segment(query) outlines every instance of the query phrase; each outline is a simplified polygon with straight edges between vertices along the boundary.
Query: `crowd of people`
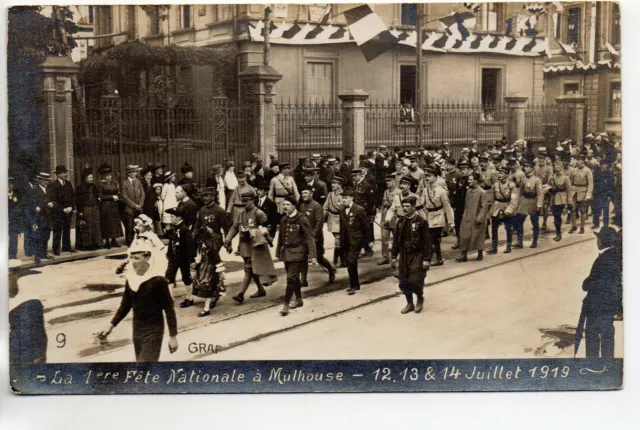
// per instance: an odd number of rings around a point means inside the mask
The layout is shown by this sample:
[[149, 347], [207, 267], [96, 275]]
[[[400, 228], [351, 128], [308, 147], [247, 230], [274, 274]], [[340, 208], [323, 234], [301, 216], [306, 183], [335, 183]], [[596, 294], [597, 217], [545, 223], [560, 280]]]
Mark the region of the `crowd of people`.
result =
[[[159, 299], [154, 308], [166, 311], [172, 340], [175, 349], [175, 312], [166, 303], [179, 270], [188, 294], [179, 307], [195, 306], [195, 296], [205, 300], [199, 317], [208, 317], [225, 290], [222, 248], [233, 254], [232, 239], [240, 237], [235, 254], [242, 257], [245, 273], [240, 290], [231, 298], [241, 305], [252, 282], [257, 287], [250, 299], [267, 296], [266, 287], [277, 280], [273, 256], [285, 263], [286, 292], [281, 315], [303, 306], [302, 288], [308, 285], [309, 265], [319, 264], [333, 283], [338, 268], [347, 267], [350, 296], [360, 290], [358, 259], [373, 254], [374, 224], [380, 225], [381, 257], [376, 264], [392, 266], [408, 303], [401, 313], [422, 311], [424, 282], [429, 268], [444, 265], [441, 238], [451, 234], [456, 236], [457, 262], [466, 263], [470, 252], [476, 251], [476, 261], [483, 260], [486, 240], [490, 241], [487, 254], [498, 254], [501, 225], [505, 232], [504, 254], [524, 247], [524, 226], [528, 217], [533, 231], [530, 247], [537, 248], [540, 230], [546, 230], [549, 216], [553, 221], [556, 242], [566, 234], [584, 234], [588, 215], [592, 215], [592, 229], [610, 225], [610, 204], [614, 209], [613, 223], [622, 227], [621, 147], [605, 133], [589, 133], [580, 145], [566, 139], [551, 151], [524, 141], [507, 142], [506, 137], [481, 151], [473, 140], [455, 160], [447, 142], [436, 149], [380, 147], [355, 159], [352, 153], [340, 158], [316, 153], [300, 158], [294, 168], [272, 155], [267, 166], [258, 153], [237, 172], [233, 161], [213, 166], [205, 184], [195, 183], [193, 169], [186, 161], [180, 169], [182, 178], [159, 163], [146, 166], [128, 165], [124, 181], [115, 181], [111, 167], [105, 164], [97, 169], [101, 179], [95, 182], [91, 168], [83, 169], [81, 182], [74, 191], [65, 166], [56, 166], [54, 179], [44, 172], [34, 176], [22, 191], [9, 187], [10, 217], [10, 258], [16, 258], [17, 234], [24, 233], [25, 255], [34, 255], [36, 263], [49, 258], [47, 244], [53, 231], [53, 253], [71, 252], [70, 230], [74, 212], [76, 223], [76, 249], [112, 248], [124, 235], [130, 257], [118, 271], [128, 279], [123, 303], [103, 337], [134, 308], [134, 333], [141, 333], [136, 343], [136, 356], [142, 361], [157, 360], [158, 342], [144, 342], [145, 335], [158, 339], [159, 328], [136, 327], [136, 306]], [[324, 224], [335, 240], [332, 259], [325, 258]], [[145, 300], [139, 299], [138, 291], [145, 291]]]

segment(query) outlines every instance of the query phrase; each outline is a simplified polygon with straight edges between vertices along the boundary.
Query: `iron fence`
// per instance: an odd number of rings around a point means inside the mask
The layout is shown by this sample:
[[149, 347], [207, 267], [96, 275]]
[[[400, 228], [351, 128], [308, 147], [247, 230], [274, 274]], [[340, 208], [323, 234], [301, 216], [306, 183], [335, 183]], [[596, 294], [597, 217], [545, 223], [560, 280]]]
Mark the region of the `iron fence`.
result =
[[544, 144], [548, 146], [562, 140], [569, 138], [574, 135], [574, 120], [573, 116], [574, 112], [570, 107], [556, 104], [538, 104], [527, 106], [525, 112], [525, 139], [536, 144]]
[[74, 133], [74, 156], [78, 181], [82, 167], [91, 166], [95, 172], [102, 163], [109, 163], [115, 171], [123, 175], [127, 164], [145, 166], [150, 163], [159, 162], [166, 165], [166, 169], [179, 172], [183, 163], [188, 162], [194, 169], [195, 181], [204, 183], [211, 167], [216, 164], [223, 164], [225, 160], [232, 159], [237, 163], [251, 159], [252, 150], [251, 137], [253, 110], [251, 106], [237, 105], [225, 98], [217, 97], [208, 99], [162, 106], [143, 99], [123, 98], [109, 94], [88, 105], [83, 112], [78, 107], [74, 109], [73, 127]]
[[397, 103], [370, 103], [365, 106], [365, 148], [370, 151], [381, 145], [402, 148], [414, 148], [419, 147], [438, 148], [445, 142], [449, 142], [452, 154], [457, 157], [461, 153], [462, 147], [467, 146], [474, 140], [478, 141], [478, 147], [481, 149], [509, 134], [511, 124], [510, 111], [507, 105], [498, 105], [492, 106], [459, 102], [434, 102], [423, 106], [422, 115], [422, 142], [418, 136], [418, 129], [415, 112], [411, 109], [405, 109]]
[[336, 155], [342, 158], [342, 110], [340, 104], [321, 103], [303, 104], [280, 101], [282, 102], [275, 104], [276, 124], [276, 141], [279, 160], [290, 162], [294, 167], [299, 157], [306, 157], [313, 153], [329, 154]]

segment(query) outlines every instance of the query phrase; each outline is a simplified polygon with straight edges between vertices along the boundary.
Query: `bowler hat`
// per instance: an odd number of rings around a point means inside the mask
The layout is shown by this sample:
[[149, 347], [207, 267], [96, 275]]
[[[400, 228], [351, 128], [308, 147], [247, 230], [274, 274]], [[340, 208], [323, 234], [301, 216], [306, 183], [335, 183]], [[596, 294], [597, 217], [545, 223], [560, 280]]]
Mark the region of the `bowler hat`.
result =
[[68, 172], [67, 168], [63, 165], [58, 165], [57, 167], [56, 165], [55, 172], [57, 174], [64, 173]]
[[354, 195], [354, 190], [350, 188], [345, 188], [342, 193], [342, 196], [349, 196], [353, 197]]
[[193, 169], [191, 165], [187, 162], [185, 162], [181, 168], [181, 173], [185, 174], [189, 172], [193, 172]]
[[620, 237], [614, 228], [607, 226], [603, 226], [598, 232], [594, 231], [594, 233], [602, 243], [604, 247], [609, 247], [615, 245], [620, 239]]

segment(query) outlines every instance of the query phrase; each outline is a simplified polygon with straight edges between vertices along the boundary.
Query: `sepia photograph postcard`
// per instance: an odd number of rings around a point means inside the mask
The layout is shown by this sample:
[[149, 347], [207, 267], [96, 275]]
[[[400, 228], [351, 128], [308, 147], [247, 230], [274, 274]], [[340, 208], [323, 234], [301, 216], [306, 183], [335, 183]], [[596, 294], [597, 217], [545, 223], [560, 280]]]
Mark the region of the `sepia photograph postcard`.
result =
[[225, 393], [599, 391], [622, 389], [624, 348], [623, 265], [621, 18], [627, 4], [611, 1], [556, 2], [302, 3], [258, 4], [38, 5], [5, 7], [7, 77], [8, 223], [8, 322], [8, 366], [12, 395]]

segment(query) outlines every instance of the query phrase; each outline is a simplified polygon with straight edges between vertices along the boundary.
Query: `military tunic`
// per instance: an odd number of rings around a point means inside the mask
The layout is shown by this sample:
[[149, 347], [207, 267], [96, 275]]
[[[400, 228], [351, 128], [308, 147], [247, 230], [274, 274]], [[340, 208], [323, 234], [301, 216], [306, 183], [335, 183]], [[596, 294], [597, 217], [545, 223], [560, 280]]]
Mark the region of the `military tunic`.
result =
[[488, 209], [486, 192], [477, 186], [467, 190], [465, 198], [465, 205], [460, 227], [459, 244], [461, 251], [465, 252], [471, 249], [483, 249], [485, 238], [485, 233], [487, 218], [487, 211]]
[[325, 215], [326, 217], [327, 227], [330, 232], [335, 234], [340, 232], [340, 210], [342, 206], [342, 190], [337, 191], [331, 191], [328, 196], [324, 204]]
[[416, 214], [413, 218], [409, 219], [405, 217], [399, 221], [394, 232], [394, 237], [392, 249], [392, 258], [395, 259], [399, 257], [398, 268], [399, 287], [405, 295], [413, 293], [421, 297], [423, 292], [424, 283], [427, 273], [424, 269], [423, 263], [430, 260], [431, 254], [431, 247], [429, 229], [430, 225], [425, 219]]
[[518, 204], [518, 190], [514, 183], [508, 180], [504, 182], [498, 181], [494, 183], [492, 187], [493, 201], [493, 205], [491, 209], [491, 216], [502, 219], [516, 215]]
[[520, 200], [518, 204], [518, 213], [520, 214], [527, 215], [537, 213], [538, 209], [543, 206], [544, 196], [541, 179], [533, 175], [525, 178], [520, 188]]
[[561, 171], [550, 177], [548, 184], [551, 187], [549, 193], [551, 196], [551, 205], [554, 206], [567, 205], [572, 204], [572, 186], [569, 177]]
[[453, 210], [450, 204], [447, 191], [438, 184], [434, 184], [434, 186], [427, 186], [423, 191], [421, 195], [421, 200], [424, 204], [424, 208], [427, 214], [427, 220], [430, 228], [434, 228], [445, 227], [448, 219], [450, 223], [454, 218]]
[[296, 183], [292, 177], [280, 174], [272, 179], [268, 193], [268, 198], [276, 203], [279, 214], [284, 214], [283, 207], [284, 198], [288, 196], [293, 198], [297, 201], [301, 198]]
[[576, 200], [579, 202], [587, 201], [588, 200], [592, 200], [593, 192], [593, 175], [591, 171], [588, 167], [584, 166], [580, 168], [576, 167], [574, 171], [572, 182], [576, 195]]

